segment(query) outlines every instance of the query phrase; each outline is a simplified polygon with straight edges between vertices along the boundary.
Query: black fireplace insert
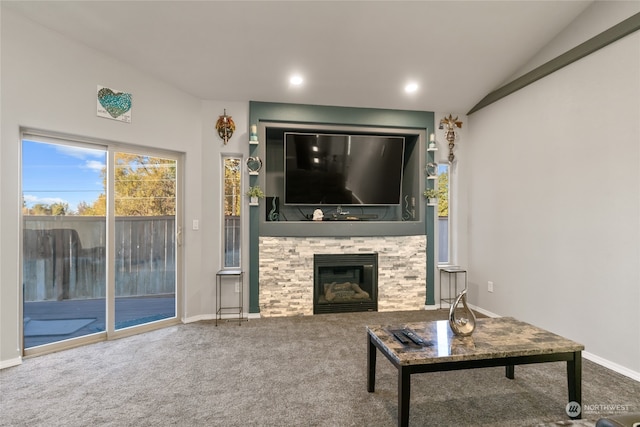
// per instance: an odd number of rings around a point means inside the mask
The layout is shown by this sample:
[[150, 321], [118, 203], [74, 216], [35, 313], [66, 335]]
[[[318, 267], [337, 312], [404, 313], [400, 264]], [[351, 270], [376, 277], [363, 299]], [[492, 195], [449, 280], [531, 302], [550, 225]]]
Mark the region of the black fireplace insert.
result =
[[367, 253], [365, 254], [314, 254], [314, 314], [369, 311], [378, 311], [378, 288], [377, 284], [378, 274], [377, 267], [378, 253]]

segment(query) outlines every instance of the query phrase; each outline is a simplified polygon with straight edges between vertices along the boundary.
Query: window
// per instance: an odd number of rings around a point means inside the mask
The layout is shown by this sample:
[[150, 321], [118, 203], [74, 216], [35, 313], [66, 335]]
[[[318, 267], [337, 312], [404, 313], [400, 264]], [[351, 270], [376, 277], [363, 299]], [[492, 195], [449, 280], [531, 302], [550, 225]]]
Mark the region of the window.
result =
[[223, 268], [240, 268], [241, 235], [240, 231], [241, 209], [242, 200], [241, 193], [241, 159], [236, 157], [225, 157], [223, 160], [223, 206], [224, 226], [223, 233], [224, 237], [223, 242]]
[[438, 263], [443, 264], [447, 264], [451, 262], [450, 225], [449, 205], [450, 195], [450, 165], [447, 163], [438, 163], [438, 207], [437, 211], [438, 225]]

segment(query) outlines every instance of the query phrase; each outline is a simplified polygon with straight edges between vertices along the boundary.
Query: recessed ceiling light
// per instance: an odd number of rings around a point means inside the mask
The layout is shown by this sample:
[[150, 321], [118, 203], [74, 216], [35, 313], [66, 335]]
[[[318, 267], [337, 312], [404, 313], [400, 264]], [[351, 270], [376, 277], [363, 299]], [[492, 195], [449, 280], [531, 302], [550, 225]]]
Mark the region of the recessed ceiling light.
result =
[[404, 89], [406, 93], [415, 93], [418, 89], [418, 84], [414, 82], [411, 82], [406, 85]]
[[297, 74], [292, 76], [291, 76], [289, 81], [291, 85], [298, 86], [302, 84], [304, 80], [302, 76]]

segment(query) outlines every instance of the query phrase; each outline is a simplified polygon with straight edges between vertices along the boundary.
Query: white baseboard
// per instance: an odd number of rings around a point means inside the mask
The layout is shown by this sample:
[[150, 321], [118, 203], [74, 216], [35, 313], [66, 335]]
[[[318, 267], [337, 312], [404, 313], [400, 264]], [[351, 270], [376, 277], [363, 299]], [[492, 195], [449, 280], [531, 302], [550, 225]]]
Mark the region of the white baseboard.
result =
[[440, 307], [436, 304], [432, 305], [426, 305], [424, 306], [424, 310], [438, 310], [439, 308]]
[[17, 357], [17, 358], [1, 361], [0, 362], [0, 370], [11, 367], [21, 365], [22, 363], [22, 357]]
[[468, 304], [471, 309], [492, 318], [502, 317], [501, 315], [494, 313], [477, 306], [471, 305], [473, 304]]
[[640, 381], [640, 372], [637, 372], [615, 363], [593, 354], [585, 351], [582, 352], [583, 357], [597, 364], [621, 374], [630, 378], [636, 381]]
[[[215, 314], [204, 314], [181, 319], [185, 323], [189, 323], [208, 320], [215, 320], [216, 318]], [[261, 319], [260, 313], [243, 313], [243, 318], [248, 319]], [[220, 320], [233, 320], [238, 318], [238, 314], [222, 314]]]
[[183, 323], [191, 323], [200, 321], [211, 320], [215, 320], [215, 315], [211, 314], [203, 314], [205, 315], [200, 315], [188, 317], [182, 319]]
[[[640, 381], [640, 372], [637, 372], [615, 363], [596, 355], [585, 351], [583, 351], [582, 354], [584, 358], [589, 360], [599, 365], [616, 372], [628, 377], [636, 381]], [[501, 316], [476, 306], [469, 304], [470, 308], [483, 314], [490, 317], [503, 317]]]

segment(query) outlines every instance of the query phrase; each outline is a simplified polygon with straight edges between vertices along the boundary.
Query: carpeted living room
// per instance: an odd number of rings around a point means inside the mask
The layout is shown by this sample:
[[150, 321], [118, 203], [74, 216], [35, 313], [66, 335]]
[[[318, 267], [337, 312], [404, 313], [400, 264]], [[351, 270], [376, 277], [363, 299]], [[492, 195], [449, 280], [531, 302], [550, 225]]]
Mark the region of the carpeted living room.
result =
[[[195, 322], [25, 360], [22, 366], [0, 371], [3, 388], [1, 425], [204, 425], [239, 426], [395, 426], [397, 409], [397, 374], [392, 365], [381, 357], [378, 364], [375, 394], [367, 392], [365, 326], [373, 324], [399, 324], [447, 318], [447, 310], [399, 312], [370, 312], [270, 318], [248, 321], [239, 326], [236, 322], [221, 323], [217, 328], [212, 321]], [[483, 426], [547, 426], [570, 425], [565, 409], [566, 391], [565, 364], [560, 362], [517, 366], [514, 380], [507, 379], [501, 367], [414, 375], [412, 382], [410, 425]], [[633, 410], [640, 392], [640, 383], [585, 359], [583, 367], [583, 401], [618, 405], [613, 411]], [[609, 409], [594, 406], [571, 425], [592, 426]]]
[[201, 1], [1, 1], [0, 8], [0, 426], [168, 425], [273, 426], [637, 426], [640, 421], [640, 33], [640, 1]]
[[[2, 425], [208, 425], [231, 426], [394, 426], [397, 418], [397, 374], [392, 365], [381, 357], [378, 365], [375, 393], [367, 393], [365, 324], [398, 324], [447, 319], [447, 310], [420, 311], [347, 313], [258, 319], [243, 323], [229, 322], [214, 326], [214, 321], [204, 321], [175, 326], [118, 340], [99, 343], [25, 360], [21, 367], [2, 370]], [[517, 366], [514, 380], [507, 379], [501, 367], [414, 375], [412, 382], [410, 425], [485, 426], [550, 426], [565, 425], [592, 426], [605, 413], [633, 410], [640, 394], [640, 383], [585, 359], [583, 366], [582, 402], [602, 402], [602, 407], [592, 404], [580, 420], [570, 421], [565, 412], [566, 391], [565, 364], [560, 362]]]

